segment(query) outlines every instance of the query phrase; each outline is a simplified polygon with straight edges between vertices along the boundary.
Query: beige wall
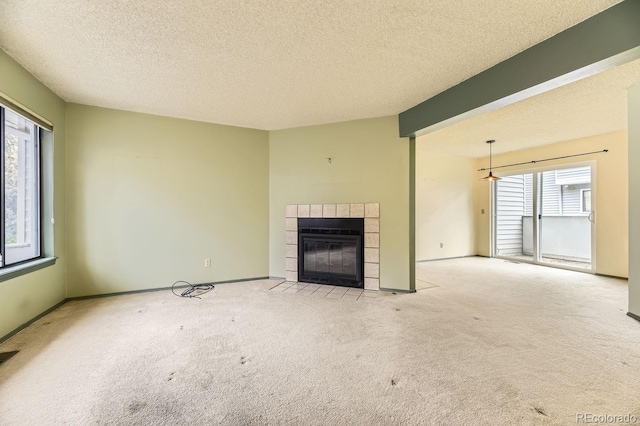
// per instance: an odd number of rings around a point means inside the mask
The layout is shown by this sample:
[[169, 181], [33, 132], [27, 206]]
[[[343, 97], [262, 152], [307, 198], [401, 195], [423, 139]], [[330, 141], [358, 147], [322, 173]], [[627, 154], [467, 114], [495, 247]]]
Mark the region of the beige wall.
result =
[[[372, 202], [380, 202], [380, 261], [381, 287], [403, 290], [409, 290], [409, 141], [398, 137], [398, 126], [397, 117], [380, 118], [270, 132], [270, 275], [285, 277], [285, 204]], [[327, 160], [328, 156], [332, 158], [331, 164]]]
[[416, 150], [416, 257], [417, 261], [475, 255], [474, 212], [474, 184], [477, 179], [475, 171], [475, 159], [430, 152], [425, 144], [418, 139]]
[[628, 135], [629, 195], [629, 247], [630, 259], [634, 260], [629, 264], [629, 312], [640, 317], [640, 264], [638, 261], [640, 258], [640, 169], [638, 161], [640, 158], [640, 84], [637, 84], [629, 89], [628, 96], [629, 131]]
[[[268, 229], [269, 225], [268, 198], [268, 132], [85, 106], [70, 103], [67, 108], [67, 186], [68, 291], [70, 297], [171, 286], [178, 279], [195, 283], [268, 276]], [[212, 267], [204, 268], [204, 258], [212, 259]]]
[[[628, 277], [628, 175], [627, 152], [627, 133], [621, 131], [602, 135], [563, 142], [541, 147], [493, 157], [493, 165], [500, 165], [608, 149], [609, 153], [592, 155], [550, 162], [539, 163], [538, 167], [569, 165], [579, 162], [596, 161], [596, 200], [595, 204], [596, 220], [596, 273], [624, 277]], [[490, 255], [490, 215], [480, 215], [480, 208], [489, 213], [490, 200], [489, 187], [485, 181], [477, 181], [476, 185], [476, 253], [483, 255]], [[509, 173], [515, 171], [536, 168], [529, 166], [521, 166], [507, 169]], [[476, 169], [487, 166], [488, 159], [477, 160]], [[482, 173], [478, 172], [476, 177], [480, 178]], [[495, 175], [500, 175], [500, 171], [496, 171]]]
[[54, 228], [54, 253], [58, 258], [55, 265], [0, 283], [0, 338], [59, 302], [65, 299], [65, 266], [66, 262], [64, 234], [65, 226], [65, 185], [64, 169], [65, 147], [65, 105], [63, 101], [32, 76], [4, 52], [0, 50], [0, 91], [53, 123], [54, 127], [54, 214], [56, 221]]

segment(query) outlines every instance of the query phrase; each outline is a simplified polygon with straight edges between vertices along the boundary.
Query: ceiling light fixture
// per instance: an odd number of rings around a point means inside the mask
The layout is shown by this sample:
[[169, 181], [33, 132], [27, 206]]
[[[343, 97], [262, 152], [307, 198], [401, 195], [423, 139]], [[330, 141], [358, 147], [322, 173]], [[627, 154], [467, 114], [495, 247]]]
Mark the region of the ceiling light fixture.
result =
[[499, 177], [493, 176], [492, 171], [492, 144], [495, 143], [495, 140], [489, 140], [485, 143], [489, 144], [490, 150], [490, 162], [489, 175], [481, 179], [481, 180], [492, 181], [496, 181], [502, 179]]

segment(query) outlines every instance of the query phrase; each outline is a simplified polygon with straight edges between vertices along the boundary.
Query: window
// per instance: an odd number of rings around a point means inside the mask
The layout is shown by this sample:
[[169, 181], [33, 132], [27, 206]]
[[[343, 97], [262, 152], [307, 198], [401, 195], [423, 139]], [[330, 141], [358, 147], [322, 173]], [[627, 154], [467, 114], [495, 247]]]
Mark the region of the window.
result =
[[581, 211], [584, 213], [591, 213], [592, 209], [591, 204], [591, 189], [585, 189], [581, 190]]
[[40, 127], [25, 117], [9, 109], [0, 107], [0, 138], [2, 142], [0, 149], [0, 268], [41, 257], [40, 206]]

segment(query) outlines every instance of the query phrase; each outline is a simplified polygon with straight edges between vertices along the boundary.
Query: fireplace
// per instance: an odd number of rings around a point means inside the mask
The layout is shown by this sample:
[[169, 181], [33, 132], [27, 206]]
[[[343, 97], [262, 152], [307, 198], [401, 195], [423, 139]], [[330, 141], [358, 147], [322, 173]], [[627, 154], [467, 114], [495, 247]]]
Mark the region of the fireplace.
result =
[[360, 218], [298, 218], [298, 282], [305, 282], [327, 284], [360, 288], [364, 288], [364, 219]]
[[[327, 268], [331, 273], [329, 253], [333, 250], [330, 244], [334, 244], [333, 251], [340, 250], [343, 257], [340, 262], [340, 254], [333, 254], [334, 274], [351, 275], [347, 283], [338, 283], [338, 285], [354, 285], [361, 289], [363, 280], [365, 290], [380, 290], [380, 203], [316, 204], [287, 204], [285, 214], [285, 280], [294, 282], [304, 275], [301, 280], [329, 285], [325, 277], [317, 277], [318, 257], [319, 253], [322, 273]], [[312, 232], [304, 232], [310, 237], [325, 240], [308, 245], [308, 257], [316, 260], [316, 266], [307, 262], [310, 270], [301, 275], [299, 258], [304, 256], [305, 252], [299, 238], [299, 219], [331, 219], [327, 225], [309, 222], [304, 229], [318, 228], [328, 230], [323, 233], [317, 229]], [[362, 253], [358, 254], [361, 266], [357, 266], [354, 274], [351, 260], [344, 261], [344, 252], [350, 258], [353, 245], [351, 241], [343, 241], [339, 247], [335, 247], [337, 238], [342, 238], [348, 235], [353, 235], [359, 232], [362, 243]], [[341, 225], [334, 219], [356, 219], [364, 223], [364, 233], [361, 225], [356, 225], [353, 229], [351, 224]], [[330, 279], [346, 279], [331, 274]], [[337, 264], [342, 264], [342, 272], [338, 272]], [[353, 238], [344, 238], [344, 240], [353, 240]]]

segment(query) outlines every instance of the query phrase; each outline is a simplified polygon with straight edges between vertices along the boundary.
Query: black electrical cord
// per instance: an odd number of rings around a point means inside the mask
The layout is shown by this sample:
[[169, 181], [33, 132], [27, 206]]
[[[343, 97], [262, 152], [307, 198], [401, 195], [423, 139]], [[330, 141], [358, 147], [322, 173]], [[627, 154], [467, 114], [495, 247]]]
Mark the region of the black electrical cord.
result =
[[[210, 283], [196, 284], [192, 284], [188, 282], [184, 281], [176, 281], [171, 288], [172, 293], [176, 296], [181, 297], [192, 298], [196, 298], [200, 299], [199, 295], [200, 296], [214, 289], [214, 285]], [[185, 290], [180, 293], [176, 293], [175, 288], [178, 283], [183, 283], [188, 286]]]

